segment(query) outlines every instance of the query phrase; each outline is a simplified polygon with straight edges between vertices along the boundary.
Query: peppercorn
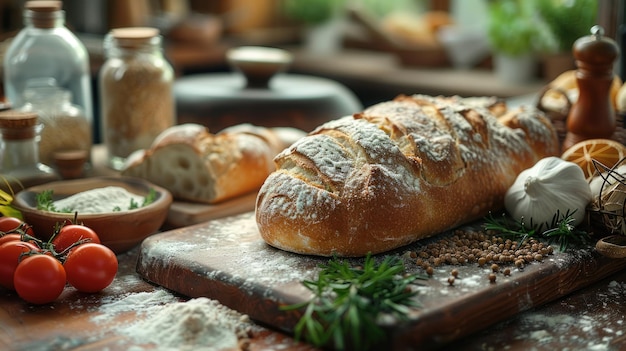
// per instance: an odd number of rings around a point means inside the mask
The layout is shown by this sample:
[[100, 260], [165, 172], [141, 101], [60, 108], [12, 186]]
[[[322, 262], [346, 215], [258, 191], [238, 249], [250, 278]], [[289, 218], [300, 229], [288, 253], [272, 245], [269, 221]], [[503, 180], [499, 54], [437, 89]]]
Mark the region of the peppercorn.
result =
[[492, 263], [491, 270], [494, 272], [498, 272], [499, 270], [499, 265], [494, 263], [493, 265]]

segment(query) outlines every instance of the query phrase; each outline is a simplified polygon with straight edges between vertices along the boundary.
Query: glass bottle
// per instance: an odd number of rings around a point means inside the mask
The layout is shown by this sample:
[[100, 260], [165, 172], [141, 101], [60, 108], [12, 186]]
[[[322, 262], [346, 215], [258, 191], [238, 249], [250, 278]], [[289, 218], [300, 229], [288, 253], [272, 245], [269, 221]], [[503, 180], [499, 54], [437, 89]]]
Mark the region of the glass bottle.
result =
[[4, 78], [4, 86], [6, 97], [13, 108], [21, 108], [25, 103], [24, 93], [27, 89], [41, 84], [57, 86], [70, 92], [74, 103], [83, 110], [90, 123], [93, 119], [93, 110], [91, 81], [88, 52], [82, 43], [65, 25], [65, 13], [62, 9], [62, 1], [38, 1], [33, 0], [25, 2], [23, 15], [24, 27], [11, 42], [4, 56], [3, 64]]
[[39, 162], [38, 146], [39, 136], [43, 126], [39, 122], [37, 113], [12, 110], [0, 111], [0, 133], [2, 137], [0, 144], [0, 179], [1, 177], [0, 188], [6, 191], [17, 192], [22, 189], [60, 179], [57, 173], [50, 167]]
[[27, 89], [24, 94], [27, 102], [20, 110], [24, 111], [37, 112], [44, 127], [42, 131], [39, 146], [39, 153], [40, 161], [49, 166], [55, 166], [55, 154], [59, 152], [80, 151], [89, 155], [91, 151], [92, 142], [92, 131], [91, 124], [80, 107], [71, 103], [71, 92], [57, 87], [39, 87]]
[[149, 148], [155, 138], [163, 131], [176, 123], [175, 108], [173, 93], [174, 72], [172, 67], [165, 59], [162, 53], [162, 41], [158, 29], [146, 27], [112, 29], [106, 36], [104, 46], [107, 59], [101, 68], [99, 76], [99, 84], [103, 141], [107, 149], [109, 165], [113, 168], [119, 170], [123, 168], [126, 158], [134, 151]]

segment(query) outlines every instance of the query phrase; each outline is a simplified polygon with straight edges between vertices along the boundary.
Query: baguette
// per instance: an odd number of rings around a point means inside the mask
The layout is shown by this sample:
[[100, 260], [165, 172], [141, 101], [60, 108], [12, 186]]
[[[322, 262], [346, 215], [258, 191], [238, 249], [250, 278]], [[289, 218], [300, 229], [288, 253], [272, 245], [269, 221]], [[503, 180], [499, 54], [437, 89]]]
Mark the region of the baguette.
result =
[[167, 129], [157, 137], [149, 149], [136, 152], [129, 156], [121, 175], [143, 178], [169, 190], [175, 199], [203, 203], [213, 204], [258, 190], [265, 179], [274, 169], [273, 158], [282, 150], [306, 133], [293, 128], [268, 128], [244, 124], [229, 127], [216, 134], [211, 134], [205, 126], [194, 124], [181, 124]]
[[271, 246], [296, 253], [323, 256], [359, 256], [384, 252], [442, 232], [486, 215], [489, 211], [503, 208], [504, 195], [521, 171], [532, 166], [542, 157], [558, 155], [559, 145], [556, 133], [549, 120], [533, 107], [508, 108], [499, 100], [488, 98], [435, 97], [415, 95], [398, 97], [392, 101], [380, 103], [352, 116], [343, 117], [320, 126], [275, 157], [276, 169], [265, 181], [258, 194], [255, 214], [258, 228], [263, 239]]

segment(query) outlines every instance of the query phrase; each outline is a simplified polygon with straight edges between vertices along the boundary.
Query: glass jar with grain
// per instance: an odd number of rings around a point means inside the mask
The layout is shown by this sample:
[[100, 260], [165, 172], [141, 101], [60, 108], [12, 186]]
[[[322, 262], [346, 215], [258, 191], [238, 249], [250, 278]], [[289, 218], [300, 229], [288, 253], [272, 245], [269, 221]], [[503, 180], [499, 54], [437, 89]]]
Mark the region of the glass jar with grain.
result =
[[109, 166], [118, 170], [123, 169], [126, 158], [135, 151], [148, 148], [156, 137], [164, 130], [174, 125], [176, 121], [174, 100], [172, 91], [174, 75], [172, 67], [165, 59], [162, 52], [162, 39], [157, 28], [141, 27], [112, 29], [106, 36], [104, 46], [107, 58], [100, 71], [99, 78], [102, 140], [106, 146]]
[[71, 104], [71, 92], [54, 86], [41, 86], [26, 90], [25, 95], [26, 104], [20, 110], [38, 113], [43, 129], [40, 136], [39, 147], [39, 157], [42, 163], [51, 166], [56, 166], [55, 154], [59, 152], [80, 151], [89, 158], [92, 145], [92, 127], [83, 110], [77, 105]]

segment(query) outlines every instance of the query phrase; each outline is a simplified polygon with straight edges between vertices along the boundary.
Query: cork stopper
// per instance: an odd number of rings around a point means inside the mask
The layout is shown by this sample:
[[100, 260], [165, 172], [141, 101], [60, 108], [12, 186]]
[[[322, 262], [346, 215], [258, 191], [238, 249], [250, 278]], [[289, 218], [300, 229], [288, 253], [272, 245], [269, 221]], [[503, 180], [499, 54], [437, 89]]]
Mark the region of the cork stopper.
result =
[[5, 140], [21, 140], [34, 138], [37, 133], [36, 126], [38, 126], [38, 114], [31, 112], [24, 112], [12, 110], [8, 110], [0, 112], [0, 128], [2, 136]]
[[119, 47], [128, 48], [135, 48], [143, 45], [150, 41], [151, 39], [159, 36], [160, 32], [157, 28], [147, 27], [127, 27], [121, 28], [112, 29], [110, 33], [112, 37], [116, 40]]
[[579, 69], [612, 75], [613, 68], [613, 64], [619, 55], [619, 49], [615, 41], [608, 37], [604, 36], [604, 30], [601, 26], [597, 25], [590, 28], [591, 35], [585, 36], [578, 39], [573, 46], [573, 55]]
[[46, 0], [31, 0], [26, 2], [25, 7], [28, 10], [39, 12], [52, 12], [61, 10], [62, 6], [62, 1]]
[[30, 19], [34, 27], [41, 28], [53, 28], [55, 25], [55, 20], [59, 17], [59, 13], [62, 8], [62, 1], [46, 0], [30, 0], [25, 3], [26, 14]]
[[54, 158], [59, 174], [65, 179], [74, 179], [79, 178], [83, 175], [85, 164], [89, 156], [87, 151], [83, 150], [66, 150], [64, 151], [58, 151], [54, 153]]

